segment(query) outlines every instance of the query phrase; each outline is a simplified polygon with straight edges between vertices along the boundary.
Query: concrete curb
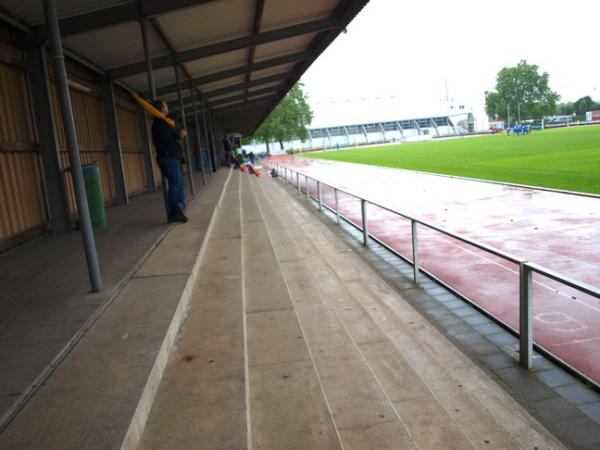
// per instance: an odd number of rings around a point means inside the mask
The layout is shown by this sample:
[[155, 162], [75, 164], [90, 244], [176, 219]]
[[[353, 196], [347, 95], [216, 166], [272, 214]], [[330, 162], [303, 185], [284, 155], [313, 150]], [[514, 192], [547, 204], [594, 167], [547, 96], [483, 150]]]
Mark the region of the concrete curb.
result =
[[197, 278], [198, 272], [206, 250], [206, 245], [213, 229], [217, 213], [220, 207], [231, 178], [232, 171], [229, 172], [221, 193], [213, 211], [212, 215], [190, 275], [187, 281], [159, 351], [131, 421], [120, 448], [124, 450], [136, 449], [140, 442], [154, 400], [181, 325], [185, 319], [190, 307], [190, 301]]

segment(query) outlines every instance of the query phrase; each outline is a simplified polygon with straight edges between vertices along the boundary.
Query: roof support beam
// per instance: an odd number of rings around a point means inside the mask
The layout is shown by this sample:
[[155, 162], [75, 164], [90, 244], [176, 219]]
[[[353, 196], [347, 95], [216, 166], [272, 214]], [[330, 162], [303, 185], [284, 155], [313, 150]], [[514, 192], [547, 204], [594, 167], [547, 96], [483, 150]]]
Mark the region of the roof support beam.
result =
[[[242, 94], [224, 99], [218, 103], [212, 105], [213, 107], [212, 111], [218, 113], [224, 110], [234, 107], [240, 107], [246, 105], [250, 106], [256, 102], [261, 102], [268, 100], [276, 101], [278, 92], [283, 92], [284, 87], [286, 86], [282, 85], [277, 87], [278, 91], [270, 90], [275, 93], [267, 97], [265, 94], [269, 93], [266, 88], [263, 93], [258, 91], [248, 93], [249, 96]], [[187, 115], [193, 112], [191, 107], [184, 107]], [[261, 96], [258, 98], [253, 98], [257, 96]], [[230, 103], [235, 102], [234, 105]]]
[[294, 72], [286, 72], [246, 82], [235, 85], [228, 86], [210, 91], [204, 92], [203, 97], [207, 99], [228, 93], [233, 92], [240, 90], [258, 86], [265, 84], [290, 78], [294, 75]]
[[[191, 80], [191, 84], [198, 86], [204, 84], [245, 74], [256, 71], [304, 60], [310, 58], [311, 53], [304, 51], [263, 61], [257, 63], [249, 64], [199, 77]], [[176, 92], [176, 86], [173, 84], [157, 88], [157, 96], [165, 95]], [[189, 84], [184, 87], [189, 88]]]
[[[235, 85], [228, 86], [203, 93], [203, 98], [207, 99], [229, 93], [230, 92], [234, 92], [249, 88], [290, 78], [295, 74], [292, 71], [287, 73], [279, 74]], [[184, 105], [192, 104], [192, 97], [191, 96], [184, 98]], [[176, 101], [172, 101], [167, 103], [171, 107], [176, 107], [179, 103]], [[252, 96], [252, 91], [247, 94]]]
[[211, 103], [211, 107], [215, 107], [234, 101], [247, 99], [245, 98], [249, 97], [256, 97], [256, 96], [283, 90], [286, 87], [285, 84], [278, 84], [280, 85], [273, 86], [266, 88], [249, 92], [248, 94], [240, 94], [216, 100]]
[[[256, 8], [254, 21], [253, 28], [253, 34], [255, 35], [259, 33], [262, 22], [263, 13], [264, 11], [265, 0], [256, 0]], [[250, 48], [248, 60], [248, 64], [254, 63], [256, 49], [256, 45]], [[246, 82], [250, 81], [251, 74], [249, 72], [246, 76]], [[246, 88], [246, 94], [248, 91]]]
[[[171, 56], [160, 57], [153, 60], [153, 68], [158, 69], [176, 64], [180, 64], [191, 61], [219, 54], [233, 51], [297, 36], [305, 34], [340, 28], [340, 21], [337, 19], [327, 18], [269, 31], [257, 34], [192, 49], [177, 53]], [[120, 78], [140, 73], [145, 70], [145, 63], [142, 61], [118, 68], [109, 71], [111, 78]]]
[[[206, 3], [213, 0], [139, 0], [141, 1], [111, 7], [67, 18], [60, 20], [59, 24], [62, 36], [70, 35], [85, 32], [94, 29], [114, 25], [125, 22], [136, 20], [143, 17], [148, 17], [174, 10]], [[37, 27], [38, 34], [43, 37], [47, 37], [47, 26], [44, 24]]]
[[214, 110], [216, 114], [219, 114], [233, 110], [237, 110], [237, 109], [250, 107], [263, 104], [268, 104], [272, 102], [273, 106], [277, 103], [277, 99], [270, 97], [266, 97], [264, 98], [260, 98], [255, 100], [251, 100], [242, 103], [224, 107], [219, 109], [218, 108]]

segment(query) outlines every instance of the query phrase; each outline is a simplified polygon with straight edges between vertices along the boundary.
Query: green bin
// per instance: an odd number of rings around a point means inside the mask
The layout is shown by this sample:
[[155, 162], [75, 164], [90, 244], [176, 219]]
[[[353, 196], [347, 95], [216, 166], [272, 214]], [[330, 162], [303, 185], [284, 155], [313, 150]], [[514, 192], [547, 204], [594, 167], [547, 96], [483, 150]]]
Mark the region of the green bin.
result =
[[97, 229], [107, 225], [107, 219], [101, 183], [99, 167], [97, 163], [82, 166], [83, 175], [87, 197], [89, 210], [93, 229]]

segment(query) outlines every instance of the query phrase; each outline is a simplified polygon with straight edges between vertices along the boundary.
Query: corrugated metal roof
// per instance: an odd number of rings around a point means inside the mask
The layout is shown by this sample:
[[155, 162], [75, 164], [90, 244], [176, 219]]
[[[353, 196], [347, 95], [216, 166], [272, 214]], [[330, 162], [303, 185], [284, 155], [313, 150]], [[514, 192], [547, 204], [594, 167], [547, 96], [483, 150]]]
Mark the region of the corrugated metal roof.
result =
[[234, 77], [214, 82], [205, 84], [200, 86], [201, 92], [207, 92], [216, 89], [224, 87], [241, 83], [245, 82], [245, 77], [242, 75]]
[[245, 65], [248, 58], [248, 51], [244, 49], [225, 53], [186, 63], [184, 65], [193, 77], [196, 77], [213, 73]]
[[260, 31], [267, 31], [273, 29], [295, 25], [301, 23], [325, 18], [329, 17], [331, 13], [340, 1], [336, 0], [268, 0], [265, 5]]
[[[59, 18], [69, 17], [102, 9], [122, 4], [134, 3], [135, 2], [120, 0], [56, 0], [57, 11]], [[44, 15], [43, 5], [41, 0], [34, 1], [32, 0], [2, 0], [2, 8], [30, 25], [36, 25], [45, 22]]]
[[[313, 43], [313, 54], [301, 62], [285, 64], [223, 79], [200, 86], [204, 92], [288, 71], [295, 67], [298, 71], [294, 78], [299, 77], [369, 0], [266, 0], [259, 32], [280, 29], [307, 22], [333, 17], [333, 12], [337, 11], [336, 18], [341, 20], [340, 27], [321, 33], [311, 33], [258, 45], [254, 54], [254, 63], [306, 50]], [[153, 18], [163, 31], [166, 39], [176, 52], [180, 52], [251, 35], [254, 27], [257, 0], [214, 0], [197, 5], [154, 14]], [[144, 67], [140, 24], [134, 18], [135, 10], [125, 8], [127, 22], [110, 25], [119, 16], [97, 15], [104, 27], [82, 32], [80, 21], [75, 27], [71, 21], [71, 34], [64, 38], [64, 46], [103, 69], [118, 69], [111, 74], [135, 73]], [[193, 78], [239, 68], [249, 63], [250, 47], [186, 62], [184, 66]], [[58, 12], [61, 19], [120, 5], [136, 5], [139, 1], [109, 0], [56, 0]], [[1, 0], [3, 10], [32, 26], [43, 22], [43, 8], [41, 0]], [[223, 116], [235, 123], [244, 124], [243, 132], [251, 132], [264, 118], [264, 114], [273, 107], [271, 103], [259, 106], [253, 105], [238, 109]], [[152, 58], [168, 55], [169, 51], [151, 25], [149, 26]], [[165, 67], [154, 72], [157, 87], [172, 85], [175, 79], [172, 67]], [[138, 73], [120, 80], [142, 93], [147, 90], [146, 74]], [[162, 10], [177, 6], [176, 2], [152, 0], [139, 0], [151, 8], [157, 7]], [[262, 95], [266, 98], [280, 99], [283, 93]], [[250, 93], [264, 88], [274, 84], [252, 87]], [[169, 64], [168, 58], [164, 58], [156, 64]], [[176, 94], [169, 94], [167, 98], [175, 98]]]
[[250, 94], [248, 97], [248, 101], [253, 100], [255, 100], [274, 96], [274, 93], [270, 93], [266, 94], [263, 94], [251, 96]]
[[265, 69], [252, 72], [251, 80], [253, 80], [280, 73], [288, 72], [292, 70], [296, 63], [290, 63], [286, 64], [272, 67], [272, 68]]
[[283, 80], [278, 80], [280, 81], [276, 81], [269, 83], [261, 84], [261, 85], [248, 88], [248, 91], [251, 92], [258, 90], [264, 89], [270, 87], [278, 85], [281, 85], [283, 82]]
[[177, 51], [181, 51], [248, 35], [252, 32], [252, 24], [255, 7], [254, 1], [242, 0], [219, 0], [184, 9], [162, 14], [156, 18], [165, 31]]
[[[145, 92], [148, 90], [147, 73], [143, 73], [121, 79], [121, 81], [134, 89], [138, 92]], [[173, 83], [175, 78], [173, 67], [166, 67], [153, 71], [154, 78], [156, 87], [161, 87], [159, 86]]]
[[139, 74], [127, 77], [119, 80], [128, 86], [129, 86], [138, 92], [144, 92], [148, 89], [147, 84], [147, 76], [144, 72], [143, 74]]
[[233, 96], [240, 95], [244, 94], [244, 90], [238, 90], [236, 91], [229, 92], [227, 93], [222, 95], [211, 97], [210, 96], [209, 102], [214, 102], [214, 101], [223, 99], [229, 97]]
[[244, 101], [235, 101], [233, 102], [226, 103], [224, 104], [218, 105], [218, 108], [226, 108], [232, 106], [234, 106], [238, 104], [240, 104]]
[[317, 34], [318, 33], [311, 33], [264, 44], [256, 47], [256, 60], [268, 59], [293, 53], [304, 50], [312, 41]]
[[[139, 22], [126, 22], [126, 23], [110, 26], [79, 34], [63, 37], [63, 45], [79, 54], [85, 55], [97, 65], [105, 70], [130, 63], [144, 58], [141, 36], [141, 28]], [[170, 53], [150, 26], [149, 40], [152, 57], [162, 56]]]

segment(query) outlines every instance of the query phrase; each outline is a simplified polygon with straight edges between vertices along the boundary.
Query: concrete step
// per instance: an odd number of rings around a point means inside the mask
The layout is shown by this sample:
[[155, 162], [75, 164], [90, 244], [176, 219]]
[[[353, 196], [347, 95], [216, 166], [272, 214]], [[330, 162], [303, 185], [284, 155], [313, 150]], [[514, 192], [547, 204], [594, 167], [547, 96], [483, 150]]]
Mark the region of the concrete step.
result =
[[191, 205], [188, 214], [190, 220], [187, 224], [174, 226], [149, 256], [123, 290], [96, 321], [53, 374], [0, 436], [0, 449], [79, 449], [136, 448], [177, 332], [186, 312], [213, 217], [230, 172], [220, 171], [211, 181], [205, 193]]
[[[255, 183], [262, 211], [274, 240], [276, 253], [283, 259], [282, 265], [310, 347], [315, 354], [324, 355], [323, 361], [315, 357], [317, 370], [323, 381], [326, 396], [331, 405], [335, 405], [338, 393], [341, 399], [351, 399], [359, 388], [366, 401], [360, 402], [362, 416], [348, 423], [343, 408], [332, 407], [334, 418], [346, 448], [351, 448], [354, 441], [349, 437], [366, 439], [361, 430], [375, 422], [373, 415], [378, 407], [399, 424], [394, 428], [388, 425], [382, 435], [396, 443], [406, 440], [423, 448], [480, 448], [488, 445], [495, 448], [561, 448], [561, 444], [482, 371], [440, 334], [354, 254], [325, 226], [313, 217], [303, 204], [290, 200], [291, 192], [269, 179]], [[331, 376], [335, 379], [330, 388], [326, 380]]]
[[242, 176], [242, 226], [244, 259], [245, 313], [247, 328], [247, 340], [248, 390], [251, 448], [262, 449], [341, 449], [339, 439], [328, 408], [317, 373], [286, 284], [263, 217], [250, 184], [254, 178]]
[[185, 449], [198, 448], [199, 442], [203, 448], [246, 448], [247, 443], [244, 322], [243, 317], [242, 246], [240, 206], [240, 176], [235, 172], [225, 192], [223, 202], [216, 215], [214, 227], [206, 246], [206, 251], [199, 268], [199, 275], [190, 300], [190, 310], [174, 349], [169, 359], [143, 434], [140, 447], [144, 449]]

